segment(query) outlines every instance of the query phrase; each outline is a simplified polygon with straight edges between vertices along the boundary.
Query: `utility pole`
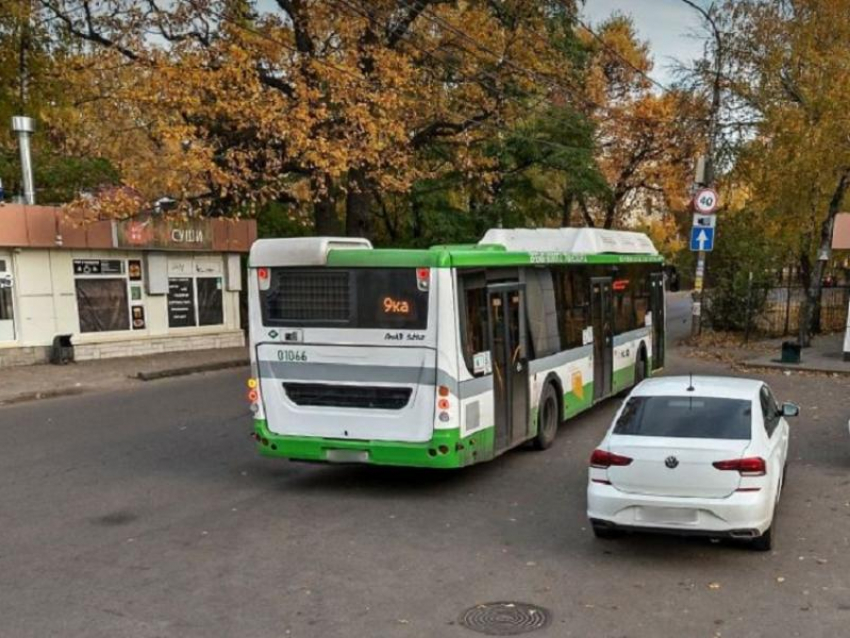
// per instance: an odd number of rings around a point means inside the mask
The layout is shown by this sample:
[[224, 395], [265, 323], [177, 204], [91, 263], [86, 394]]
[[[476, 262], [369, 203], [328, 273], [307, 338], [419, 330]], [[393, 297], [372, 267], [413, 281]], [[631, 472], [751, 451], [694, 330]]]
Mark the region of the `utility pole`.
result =
[[[711, 13], [691, 0], [681, 0], [699, 13], [711, 29], [714, 42], [714, 76], [712, 84], [712, 94], [708, 124], [708, 146], [704, 163], [700, 166], [703, 170], [698, 170], [696, 178], [697, 185], [714, 189], [715, 185], [717, 142], [719, 131], [719, 115], [722, 102], [721, 83], [724, 48], [720, 29]], [[701, 332], [702, 304], [706, 265], [706, 250], [698, 250], [693, 295], [691, 337], [698, 336]]]
[[[18, 135], [21, 165], [23, 200], [25, 205], [35, 205], [35, 189], [34, 185], [30, 139], [35, 130], [35, 123], [33, 119], [25, 116], [13, 116], [12, 121], [12, 130]], [[31, 2], [28, 6], [28, 11], [21, 25], [21, 39], [19, 55], [19, 90], [20, 108], [26, 112], [29, 97], [28, 92], [29, 69], [28, 64], [28, 54], [30, 46], [30, 32], [33, 8]]]
[[23, 193], [23, 203], [27, 205], [35, 205], [35, 192], [30, 141], [30, 137], [35, 130], [34, 119], [22, 116], [14, 116], [12, 119], [12, 129], [18, 136], [19, 140]]

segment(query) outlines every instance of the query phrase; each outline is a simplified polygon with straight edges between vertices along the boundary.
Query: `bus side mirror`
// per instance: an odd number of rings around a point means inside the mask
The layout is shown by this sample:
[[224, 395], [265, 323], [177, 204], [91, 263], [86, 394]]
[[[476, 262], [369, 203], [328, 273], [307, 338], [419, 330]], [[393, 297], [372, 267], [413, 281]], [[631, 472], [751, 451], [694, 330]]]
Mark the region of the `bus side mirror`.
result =
[[781, 415], [784, 417], [797, 417], [800, 412], [799, 406], [793, 403], [787, 402], [782, 404], [781, 409]]

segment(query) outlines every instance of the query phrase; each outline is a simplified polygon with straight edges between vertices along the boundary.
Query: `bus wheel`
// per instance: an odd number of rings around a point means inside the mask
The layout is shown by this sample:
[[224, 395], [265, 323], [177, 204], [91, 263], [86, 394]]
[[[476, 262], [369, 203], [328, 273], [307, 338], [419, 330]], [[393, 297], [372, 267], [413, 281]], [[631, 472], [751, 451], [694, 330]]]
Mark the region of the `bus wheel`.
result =
[[643, 353], [643, 350], [641, 350], [636, 363], [635, 368], [635, 374], [634, 385], [636, 386], [640, 383], [646, 378], [647, 374], [647, 367], [646, 358]]
[[560, 418], [557, 395], [553, 384], [547, 383], [542, 394], [538, 410], [538, 432], [533, 441], [533, 447], [538, 450], [544, 450], [550, 447], [553, 443], [556, 436]]

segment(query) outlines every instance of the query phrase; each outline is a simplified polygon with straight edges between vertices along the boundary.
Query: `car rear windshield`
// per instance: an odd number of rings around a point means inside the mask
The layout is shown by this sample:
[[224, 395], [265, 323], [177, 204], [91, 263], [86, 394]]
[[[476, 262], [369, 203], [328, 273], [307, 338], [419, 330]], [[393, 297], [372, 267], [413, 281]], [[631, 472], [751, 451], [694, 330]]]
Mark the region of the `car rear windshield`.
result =
[[628, 400], [614, 428], [614, 434], [639, 436], [749, 440], [751, 436], [751, 402], [747, 400], [701, 397], [638, 396]]
[[429, 295], [427, 284], [418, 281], [416, 268], [354, 268], [350, 269], [328, 268], [275, 268], [271, 270], [269, 289], [260, 293], [263, 321], [266, 326], [357, 328], [422, 330], [427, 327]]

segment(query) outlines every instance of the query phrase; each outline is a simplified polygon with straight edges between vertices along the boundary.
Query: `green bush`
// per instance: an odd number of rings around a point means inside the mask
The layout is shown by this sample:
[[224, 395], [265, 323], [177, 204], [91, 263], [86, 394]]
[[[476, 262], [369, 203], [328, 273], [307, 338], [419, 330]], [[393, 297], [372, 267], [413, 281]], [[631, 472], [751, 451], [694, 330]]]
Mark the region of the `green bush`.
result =
[[781, 253], [763, 230], [759, 214], [742, 211], [728, 217], [720, 216], [716, 232], [715, 250], [707, 257], [707, 289], [704, 302], [704, 315], [709, 325], [716, 330], [742, 331], [746, 329], [748, 310], [751, 318], [759, 314], [764, 308], [769, 288], [776, 284], [776, 274], [782, 265]]

